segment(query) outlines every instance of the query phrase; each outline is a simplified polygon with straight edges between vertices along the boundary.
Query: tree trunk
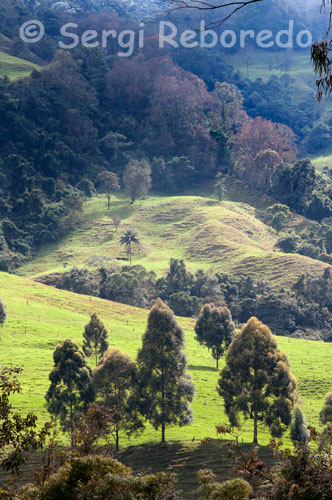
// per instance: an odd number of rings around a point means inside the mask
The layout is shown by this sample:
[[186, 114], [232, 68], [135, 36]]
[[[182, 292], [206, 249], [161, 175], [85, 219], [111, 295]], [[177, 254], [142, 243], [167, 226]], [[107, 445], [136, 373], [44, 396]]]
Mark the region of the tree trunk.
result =
[[118, 452], [119, 450], [119, 432], [120, 431], [116, 430], [116, 446], [115, 451]]
[[164, 445], [165, 445], [166, 442], [165, 437], [165, 423], [162, 423], [162, 435], [161, 444]]
[[110, 202], [111, 196], [112, 195], [108, 194], [108, 210], [110, 210]]
[[258, 444], [258, 420], [256, 414], [254, 417], [254, 431], [253, 444], [259, 445]]
[[219, 358], [216, 358], [216, 367], [218, 370], [219, 366]]
[[129, 249], [129, 253], [130, 263], [130, 267], [132, 263], [132, 250], [131, 245], [130, 243]]

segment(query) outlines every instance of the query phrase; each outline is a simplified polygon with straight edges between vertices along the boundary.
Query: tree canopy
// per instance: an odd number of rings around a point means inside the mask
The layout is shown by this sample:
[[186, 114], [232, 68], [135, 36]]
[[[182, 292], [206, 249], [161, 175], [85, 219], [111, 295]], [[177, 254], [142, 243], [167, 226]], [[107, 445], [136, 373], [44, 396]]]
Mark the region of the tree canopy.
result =
[[162, 444], [165, 444], [165, 430], [168, 425], [186, 425], [191, 424], [193, 417], [190, 403], [193, 399], [195, 389], [191, 378], [187, 372], [187, 359], [184, 350], [184, 333], [179, 326], [173, 313], [159, 298], [149, 313], [147, 328], [142, 340], [142, 346], [138, 353], [137, 359], [139, 374], [139, 398], [142, 413], [155, 429], [162, 428]]
[[289, 361], [286, 354], [280, 351], [275, 338], [268, 327], [263, 324], [256, 317], [252, 317], [237, 336], [231, 345], [226, 356], [226, 366], [221, 370], [217, 388], [218, 392], [224, 399], [226, 413], [232, 425], [237, 427], [241, 425], [241, 413], [244, 418], [253, 420], [254, 426], [253, 443], [258, 444], [258, 427], [259, 423], [267, 425], [273, 437], [280, 437], [291, 423], [292, 419], [292, 410], [297, 398], [297, 383], [295, 377], [291, 374]]

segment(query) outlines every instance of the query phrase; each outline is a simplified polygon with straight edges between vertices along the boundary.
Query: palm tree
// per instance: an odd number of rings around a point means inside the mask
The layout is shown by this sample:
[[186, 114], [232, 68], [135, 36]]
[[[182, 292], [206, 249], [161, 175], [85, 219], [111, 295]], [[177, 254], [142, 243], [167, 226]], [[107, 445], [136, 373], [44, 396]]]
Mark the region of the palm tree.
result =
[[130, 266], [132, 262], [132, 243], [134, 243], [139, 244], [140, 242], [136, 232], [135, 232], [131, 229], [129, 229], [124, 232], [124, 234], [120, 239], [120, 243], [126, 245], [127, 252], [128, 252], [130, 260]]

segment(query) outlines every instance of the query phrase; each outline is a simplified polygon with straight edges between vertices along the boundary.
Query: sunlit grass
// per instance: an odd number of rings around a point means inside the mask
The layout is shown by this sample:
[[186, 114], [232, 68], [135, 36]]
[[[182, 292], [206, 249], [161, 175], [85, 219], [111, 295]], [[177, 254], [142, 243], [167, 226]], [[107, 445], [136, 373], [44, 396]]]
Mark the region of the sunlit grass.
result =
[[[146, 326], [148, 311], [135, 308], [99, 299], [58, 290], [11, 275], [0, 273], [0, 296], [4, 301], [8, 310], [8, 320], [2, 330], [0, 361], [2, 365], [22, 366], [23, 370], [22, 377], [23, 393], [15, 398], [15, 407], [21, 412], [35, 411], [42, 421], [46, 421], [49, 417], [45, 408], [44, 395], [49, 385], [48, 376], [53, 364], [52, 357], [53, 350], [58, 343], [69, 337], [82, 345], [82, 333], [91, 313], [95, 311], [104, 322], [109, 333], [109, 339], [112, 346], [117, 346], [135, 359], [137, 351], [141, 344], [141, 338]], [[194, 320], [179, 318], [179, 322], [185, 331], [189, 370], [194, 380], [197, 392], [193, 404], [195, 419], [192, 426], [181, 428], [175, 427], [167, 430], [167, 439], [174, 441], [200, 440], [208, 436], [215, 437], [215, 425], [227, 422], [223, 408], [223, 402], [216, 392], [216, 387], [218, 376], [214, 361], [208, 352], [197, 343], [194, 337]], [[319, 425], [318, 417], [326, 393], [332, 389], [332, 345], [328, 343], [316, 342], [278, 337], [279, 346], [290, 356], [292, 370], [299, 382], [300, 403], [310, 424]], [[160, 441], [160, 434], [148, 426], [143, 435], [132, 441], [132, 444], [152, 443]], [[245, 443], [252, 440], [252, 427], [250, 423], [244, 427], [243, 438]], [[260, 433], [260, 444], [269, 443], [269, 435], [263, 428]]]

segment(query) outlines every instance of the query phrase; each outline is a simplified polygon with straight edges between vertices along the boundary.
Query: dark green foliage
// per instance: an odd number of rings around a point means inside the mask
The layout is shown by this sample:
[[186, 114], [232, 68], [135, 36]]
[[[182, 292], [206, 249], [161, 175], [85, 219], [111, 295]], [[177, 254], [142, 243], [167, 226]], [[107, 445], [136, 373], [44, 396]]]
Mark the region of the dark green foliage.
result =
[[120, 269], [103, 270], [104, 276], [101, 287], [100, 297], [138, 307], [146, 308], [151, 307], [157, 297], [156, 282], [156, 276], [153, 271], [147, 272], [143, 266], [136, 265], [132, 266], [124, 266]]
[[45, 396], [49, 413], [55, 418], [59, 418], [61, 426], [64, 431], [69, 431], [73, 441], [74, 425], [75, 416], [85, 410], [88, 404], [93, 401], [94, 397], [92, 382], [92, 372], [87, 364], [83, 353], [71, 339], [66, 339], [63, 344], [58, 344], [53, 354], [54, 363], [54, 367], [49, 376], [51, 384]]
[[194, 184], [194, 180], [197, 175], [195, 168], [187, 157], [182, 156], [180, 157], [175, 157], [167, 161], [163, 158], [154, 158], [151, 167], [153, 188], [164, 193], [175, 193], [183, 191]]
[[38, 487], [32, 485], [26, 485], [20, 492], [20, 499], [25, 500], [79, 500], [83, 499], [88, 500], [99, 498], [117, 500], [136, 500], [140, 498], [146, 500], [175, 500], [179, 498], [173, 487], [174, 481], [170, 474], [163, 473], [134, 475], [132, 470], [112, 458], [97, 456], [90, 456], [82, 458], [73, 458], [64, 464], [56, 473], [52, 475], [44, 486]]
[[[313, 110], [315, 106], [315, 97], [311, 96], [304, 101], [299, 102], [294, 99], [293, 88], [293, 80], [290, 78], [291, 89], [283, 82], [283, 77], [279, 78], [274, 75], [269, 78], [266, 82], [260, 78], [254, 81], [247, 79], [240, 81], [237, 85], [241, 91], [244, 98], [244, 107], [249, 115], [254, 118], [258, 116], [286, 125], [293, 129], [298, 136], [303, 139], [308, 128], [312, 126], [315, 116]], [[271, 54], [271, 58], [275, 65], [275, 59]]]
[[0, 300], [0, 326], [1, 328], [4, 324], [7, 318], [7, 314], [5, 306], [1, 299]]
[[184, 334], [177, 322], [173, 313], [159, 298], [149, 313], [147, 328], [142, 341], [142, 346], [138, 353], [137, 361], [138, 365], [140, 386], [139, 396], [141, 412], [156, 430], [162, 428], [162, 443], [165, 443], [165, 430], [168, 425], [187, 425], [191, 423], [193, 418], [190, 403], [193, 398], [195, 389], [191, 379], [186, 371], [187, 361], [184, 349]]
[[170, 267], [168, 272], [166, 278], [162, 278], [157, 281], [157, 285], [160, 295], [162, 299], [167, 300], [172, 295], [179, 292], [190, 292], [191, 287], [193, 283], [194, 278], [192, 274], [187, 271], [186, 266], [183, 260], [171, 258], [170, 261]]
[[129, 436], [143, 430], [143, 425], [133, 398], [137, 382], [137, 371], [135, 363], [131, 361], [130, 357], [117, 349], [112, 349], [105, 352], [93, 374], [93, 381], [97, 400], [101, 402], [105, 407], [115, 411], [117, 416], [111, 428], [115, 443], [116, 451], [119, 449], [119, 437], [121, 432], [125, 433]]
[[323, 409], [321, 410], [320, 415], [320, 420], [323, 425], [324, 425], [332, 423], [332, 393], [328, 393], [330, 394], [327, 394]]
[[282, 163], [276, 169], [272, 177], [272, 183], [271, 194], [281, 203], [287, 205], [293, 210], [300, 213], [304, 212], [313, 192], [315, 188], [316, 176], [315, 169], [309, 160], [300, 160], [293, 165]]
[[197, 316], [202, 306], [202, 299], [192, 296], [185, 292], [178, 292], [173, 294], [169, 297], [168, 304], [169, 306], [174, 312], [177, 316], [190, 317]]
[[328, 218], [332, 216], [332, 201], [330, 197], [323, 193], [319, 192], [314, 192], [310, 198], [310, 202], [308, 206], [305, 211], [305, 215], [309, 218], [316, 221], [321, 222], [324, 218]]
[[216, 361], [217, 369], [219, 364], [219, 360], [227, 349], [233, 340], [235, 335], [235, 326], [233, 322], [231, 313], [227, 307], [217, 307], [213, 304], [205, 304], [201, 311], [195, 327], [196, 338], [200, 344], [204, 345], [212, 350], [212, 355]]
[[145, 160], [140, 161], [136, 160], [131, 160], [131, 161], [126, 168], [125, 173], [124, 171], [123, 181], [127, 191], [130, 196], [132, 205], [137, 199], [146, 197], [151, 187], [151, 168], [149, 163]]
[[103, 355], [108, 348], [108, 342], [107, 340], [108, 334], [102, 322], [98, 317], [96, 313], [92, 313], [90, 321], [86, 326], [83, 335], [83, 350], [84, 354], [88, 357], [93, 356], [95, 359], [95, 363], [97, 367], [98, 360], [103, 356]]
[[295, 441], [299, 443], [305, 443], [309, 437], [309, 432], [307, 428], [306, 421], [305, 417], [300, 407], [297, 407], [295, 411], [293, 422], [291, 428], [290, 436], [293, 442], [294, 441]]
[[36, 280], [40, 282], [57, 288], [91, 296], [99, 296], [100, 292], [101, 276], [100, 271], [92, 271], [82, 268], [73, 267], [71, 270], [63, 273], [58, 273], [42, 276]]
[[258, 424], [262, 423], [269, 427], [272, 436], [280, 438], [292, 421], [292, 410], [297, 397], [297, 385], [295, 377], [291, 374], [289, 362], [287, 356], [279, 350], [276, 340], [267, 326], [263, 325], [257, 318], [251, 318], [240, 333], [236, 337], [229, 349], [226, 358], [226, 366], [221, 370], [217, 388], [218, 392], [224, 399], [226, 413], [232, 426], [240, 427], [241, 421], [240, 416], [254, 421], [254, 434], [253, 443], [258, 444]]

